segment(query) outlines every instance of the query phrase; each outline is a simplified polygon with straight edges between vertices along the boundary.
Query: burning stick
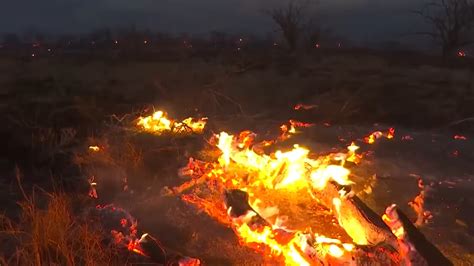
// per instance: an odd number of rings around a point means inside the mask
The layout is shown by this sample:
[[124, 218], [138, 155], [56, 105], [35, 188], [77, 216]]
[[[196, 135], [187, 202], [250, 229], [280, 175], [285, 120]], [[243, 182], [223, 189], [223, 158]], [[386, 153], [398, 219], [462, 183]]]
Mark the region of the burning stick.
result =
[[399, 210], [395, 204], [393, 204], [387, 208], [383, 217], [384, 222], [390, 227], [392, 231], [397, 237], [400, 251], [402, 254], [406, 265], [453, 265], [434, 245], [430, 243], [420, 231], [413, 225], [405, 214]]
[[[374, 246], [357, 247], [351, 244], [343, 243], [339, 240], [325, 237], [309, 232], [295, 231], [272, 225], [261, 216], [248, 202], [248, 193], [238, 190], [225, 191], [225, 196], [226, 204], [229, 210], [239, 210], [237, 211], [229, 211], [229, 215], [234, 221], [233, 228], [239, 236], [242, 241], [267, 255], [275, 255], [282, 256], [287, 265], [295, 264], [298, 265], [399, 265], [400, 260], [399, 255], [392, 247]], [[271, 249], [266, 253], [265, 248]]]
[[367, 205], [354, 194], [347, 191], [349, 187], [342, 187], [331, 181], [323, 190], [311, 189], [313, 197], [326, 207], [331, 209], [336, 216], [341, 227], [343, 227], [356, 244], [363, 245], [372, 245], [372, 246], [383, 243], [396, 247], [396, 239], [390, 230], [376, 213], [370, 209]]
[[282, 257], [286, 265], [325, 265], [324, 261], [342, 262], [346, 260], [352, 260], [351, 256], [346, 252], [352, 251], [353, 247], [351, 244], [342, 244], [338, 239], [332, 239], [300, 231], [289, 230], [275, 223], [274, 225], [266, 220], [255, 210], [250, 205], [248, 201], [249, 197], [246, 192], [239, 190], [230, 190], [225, 192], [225, 200], [228, 210], [228, 214], [232, 220], [232, 227], [242, 242], [255, 248], [270, 257], [275, 256]]
[[422, 179], [420, 177], [418, 180], [418, 186], [420, 189], [420, 193], [413, 200], [408, 203], [411, 208], [416, 212], [417, 216], [415, 223], [416, 226], [420, 226], [427, 223], [432, 217], [432, 216], [431, 212], [426, 210], [424, 206], [425, 206], [425, 199], [427, 191], [424, 184]]

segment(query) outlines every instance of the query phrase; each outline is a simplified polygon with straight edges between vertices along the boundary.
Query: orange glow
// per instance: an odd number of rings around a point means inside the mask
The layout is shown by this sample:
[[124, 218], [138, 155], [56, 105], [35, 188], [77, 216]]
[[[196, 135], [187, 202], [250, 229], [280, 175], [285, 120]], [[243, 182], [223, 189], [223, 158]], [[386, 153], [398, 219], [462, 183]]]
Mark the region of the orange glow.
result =
[[465, 51], [461, 50], [460, 51], [459, 50], [457, 54], [458, 56], [459, 57], [466, 57], [466, 55]]
[[94, 146], [96, 145], [92, 146], [89, 146], [89, 150], [92, 152], [99, 152], [100, 151], [100, 147], [98, 146]]
[[314, 126], [315, 125], [311, 123], [307, 123], [290, 119], [288, 124], [284, 124], [280, 126], [281, 133], [279, 138], [280, 142], [288, 139], [293, 135], [298, 133], [297, 128], [306, 128]]
[[294, 110], [309, 110], [313, 109], [317, 107], [316, 105], [308, 105], [300, 103], [301, 104], [298, 104], [294, 106]]
[[[309, 157], [309, 150], [300, 146], [295, 144], [291, 150], [285, 151], [278, 150], [270, 155], [264, 154], [258, 154], [253, 150], [242, 146], [235, 137], [223, 131], [217, 136], [218, 140], [217, 146], [222, 153], [218, 160], [219, 164], [218, 171], [226, 170], [247, 173], [246, 180], [241, 179], [232, 175], [218, 174], [217, 176], [225, 183], [235, 184], [235, 188], [248, 187], [275, 189], [283, 189], [295, 191], [311, 187], [323, 189], [327, 183], [332, 180], [342, 185], [347, 185], [352, 183], [349, 179], [350, 171], [339, 165], [329, 164], [330, 156], [313, 159]], [[351, 154], [356, 154], [354, 149]]]
[[[257, 142], [257, 135], [249, 130], [233, 135], [225, 132], [215, 135], [211, 142], [217, 149], [217, 158], [212, 162], [206, 162], [190, 159], [188, 165], [179, 172], [191, 175], [192, 179], [173, 191], [187, 190], [196, 183], [203, 182], [209, 190], [218, 191], [217, 195], [201, 196], [200, 189], [180, 197], [186, 202], [192, 204], [218, 221], [232, 228], [242, 245], [249, 246], [268, 258], [280, 260], [286, 265], [313, 265], [319, 261], [343, 262], [351, 260], [355, 247], [352, 243], [343, 243], [338, 239], [329, 238], [317, 233], [312, 232], [318, 228], [300, 228], [288, 229], [284, 223], [289, 219], [279, 215], [278, 206], [264, 206], [264, 202], [258, 197], [262, 192], [287, 193], [294, 196], [311, 191], [324, 191], [329, 183], [333, 182], [343, 186], [351, 185], [350, 172], [344, 165], [347, 161], [358, 163], [362, 158], [356, 151], [360, 148], [353, 143], [347, 147], [346, 153], [332, 153], [315, 157], [308, 148], [295, 144], [289, 148], [268, 152], [263, 148], [282, 140]], [[226, 207], [222, 202], [222, 191], [237, 189], [247, 192], [250, 209], [245, 214], [238, 217], [233, 216], [232, 207]], [[339, 218], [345, 194], [342, 190], [333, 200], [333, 204], [339, 224], [346, 230], [355, 243], [366, 243], [361, 228], [353, 221]], [[289, 124], [282, 125], [281, 130], [289, 135], [298, 127], [312, 125], [292, 120]], [[255, 223], [256, 219], [263, 219], [266, 223]]]
[[[318, 256], [324, 259], [327, 256], [335, 258], [340, 258], [349, 253], [354, 249], [354, 245], [340, 242], [339, 240], [300, 231], [289, 231], [275, 227], [266, 226], [253, 228], [246, 223], [240, 224], [236, 221], [234, 230], [239, 237], [240, 242], [250, 246], [270, 257], [281, 257], [286, 265], [313, 265], [314, 263], [310, 257]], [[251, 213], [247, 216], [257, 215]]]
[[356, 152], [360, 147], [354, 144], [356, 143], [352, 142], [350, 146], [347, 147], [348, 151], [347, 156], [347, 161], [355, 163], [359, 163], [362, 158], [362, 155], [356, 153]]
[[390, 128], [388, 132], [386, 137], [388, 138], [386, 139], [393, 139], [395, 134], [395, 130], [394, 128]]
[[466, 137], [462, 135], [455, 135], [453, 138], [456, 140], [467, 140], [467, 137]]
[[207, 118], [203, 118], [197, 119], [190, 117], [185, 119], [180, 122], [167, 118], [167, 114], [162, 111], [155, 111], [152, 115], [145, 117], [139, 117], [136, 125], [141, 129], [148, 132], [160, 135], [166, 133], [179, 134], [202, 133], [204, 129], [207, 122]]
[[377, 139], [384, 137], [388, 139], [393, 139], [395, 135], [395, 129], [393, 128], [389, 128], [389, 130], [385, 133], [384, 133], [381, 131], [376, 131], [372, 133], [364, 138], [364, 142], [368, 144], [374, 144]]

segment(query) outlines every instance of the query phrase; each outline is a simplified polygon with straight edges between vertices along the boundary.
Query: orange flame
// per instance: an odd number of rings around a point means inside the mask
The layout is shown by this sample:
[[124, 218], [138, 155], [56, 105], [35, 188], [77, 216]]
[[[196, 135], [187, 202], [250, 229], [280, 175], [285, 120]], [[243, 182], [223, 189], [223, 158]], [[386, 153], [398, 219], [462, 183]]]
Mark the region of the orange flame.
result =
[[[349, 261], [355, 245], [313, 233], [308, 229], [289, 230], [282, 226], [283, 217], [278, 216], [270, 222], [269, 219], [279, 213], [276, 207], [261, 208], [261, 200], [254, 196], [265, 190], [284, 191], [291, 193], [301, 193], [312, 190], [324, 190], [329, 183], [333, 182], [345, 186], [353, 184], [349, 177], [351, 172], [343, 166], [347, 161], [358, 163], [362, 158], [356, 151], [360, 148], [353, 143], [347, 147], [347, 152], [314, 157], [307, 148], [296, 144], [291, 148], [286, 150], [279, 150], [269, 153], [256, 148], [272, 145], [276, 141], [267, 141], [256, 143], [256, 135], [249, 131], [244, 131], [235, 136], [223, 131], [214, 137], [215, 145], [220, 153], [215, 162], [206, 163], [191, 159], [188, 165], [181, 173], [187, 173], [194, 178], [186, 184], [181, 185], [177, 191], [189, 189], [190, 183], [199, 182], [207, 182], [209, 190], [223, 191], [229, 189], [239, 189], [245, 191], [248, 195], [251, 208], [246, 214], [236, 218], [231, 216], [232, 206], [227, 209], [222, 203], [222, 196], [208, 196], [211, 198], [202, 198], [194, 193], [180, 196], [183, 200], [196, 206], [220, 222], [229, 226], [233, 229], [242, 244], [249, 246], [269, 257], [282, 259], [286, 265], [311, 265], [315, 263], [314, 258], [331, 261]], [[282, 125], [286, 133], [298, 126], [310, 126], [310, 124], [291, 121], [289, 125]], [[341, 192], [338, 198], [334, 198], [333, 205], [341, 207], [341, 200], [345, 195]], [[268, 223], [264, 224], [255, 224], [255, 219], [258, 215]], [[357, 234], [348, 234], [353, 235], [357, 238]]]
[[92, 145], [88, 147], [89, 151], [94, 152], [99, 152], [101, 150], [99, 146]]
[[144, 117], [139, 117], [136, 125], [141, 129], [148, 132], [160, 135], [161, 134], [170, 132], [173, 134], [177, 134], [202, 133], [204, 129], [207, 122], [207, 117], [197, 119], [190, 117], [185, 119], [180, 122], [167, 118], [167, 114], [162, 111], [155, 111], [152, 115]]
[[393, 128], [389, 128], [389, 130], [385, 133], [384, 133], [381, 131], [376, 131], [372, 133], [368, 136], [364, 138], [364, 142], [368, 144], [374, 144], [377, 139], [384, 137], [388, 139], [393, 139], [395, 135], [395, 129]]

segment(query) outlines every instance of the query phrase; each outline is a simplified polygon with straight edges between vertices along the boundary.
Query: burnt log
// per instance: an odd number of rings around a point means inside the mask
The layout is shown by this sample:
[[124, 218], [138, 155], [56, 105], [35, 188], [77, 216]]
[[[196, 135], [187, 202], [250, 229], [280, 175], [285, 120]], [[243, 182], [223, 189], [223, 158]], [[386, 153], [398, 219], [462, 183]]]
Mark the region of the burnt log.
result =
[[250, 212], [254, 212], [251, 214], [256, 214], [251, 217], [250, 225], [265, 226], [270, 226], [271, 224], [267, 221], [256, 211], [250, 206], [249, 201], [249, 195], [245, 192], [241, 190], [235, 189], [230, 190], [226, 190], [224, 194], [225, 198], [225, 204], [227, 208], [229, 214], [232, 218], [236, 218], [243, 217]]
[[454, 264], [448, 259], [429, 241], [426, 238], [401, 210], [400, 211], [395, 204], [388, 207], [384, 215], [385, 222], [390, 226], [392, 231], [397, 235], [400, 253], [401, 252], [407, 265], [426, 265], [430, 266], [432, 265], [449, 266]]
[[[353, 193], [349, 192], [350, 188], [340, 186], [335, 183], [328, 183], [326, 187], [322, 190], [312, 189], [312, 196], [322, 205], [332, 210], [338, 220], [339, 224], [353, 240], [356, 244], [360, 245], [375, 246], [379, 244], [387, 244], [397, 248], [397, 240], [389, 228], [378, 215]], [[340, 191], [344, 191], [342, 197]]]
[[[322, 244], [317, 242], [313, 237], [307, 237], [307, 246], [305, 250], [299, 250], [300, 254], [309, 261], [311, 261], [311, 265], [319, 265], [323, 266], [328, 265], [385, 265], [398, 266], [402, 260], [399, 255], [398, 250], [390, 245], [383, 244], [371, 246], [356, 246], [352, 252], [341, 257], [337, 257], [331, 256], [317, 247]], [[247, 193], [243, 191], [235, 189], [236, 190], [226, 190], [225, 195], [226, 205], [228, 208], [232, 207], [228, 214], [232, 217], [237, 219], [244, 217], [250, 212], [255, 212], [256, 215], [249, 221], [249, 225], [253, 227], [261, 227], [271, 225], [249, 205], [248, 201], [249, 197]], [[280, 243], [288, 243], [290, 239], [294, 238], [294, 232], [283, 229], [274, 229], [275, 234]], [[231, 209], [236, 209], [235, 213]], [[386, 224], [387, 230], [390, 230]]]
[[[331, 183], [327, 185], [324, 190], [312, 191], [313, 196], [323, 205], [332, 210], [338, 219], [339, 223], [358, 246], [353, 252], [353, 256], [349, 258], [326, 258], [328, 263], [334, 264], [351, 262], [357, 265], [454, 265], [433, 245], [424, 236], [413, 224], [404, 213], [394, 207], [395, 219], [406, 235], [402, 240], [394, 227], [385, 221], [371, 209], [359, 198], [352, 193], [347, 192], [350, 188]], [[244, 216], [250, 211], [255, 213], [250, 222], [254, 226], [265, 226], [270, 224], [252, 208], [248, 202], [248, 194], [240, 190], [227, 190], [225, 194], [226, 206], [230, 208], [229, 215], [235, 218]]]

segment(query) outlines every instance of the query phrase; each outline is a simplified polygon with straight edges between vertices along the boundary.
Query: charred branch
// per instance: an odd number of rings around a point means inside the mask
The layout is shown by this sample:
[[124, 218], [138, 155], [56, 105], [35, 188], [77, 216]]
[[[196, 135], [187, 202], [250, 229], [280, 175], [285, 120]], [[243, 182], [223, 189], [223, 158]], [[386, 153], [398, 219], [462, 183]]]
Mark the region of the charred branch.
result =
[[473, 43], [474, 39], [472, 38], [474, 22], [474, 2], [471, 0], [437, 0], [426, 4], [419, 10], [412, 11], [414, 14], [420, 17], [431, 27], [431, 31], [422, 32], [418, 32], [415, 34], [424, 35], [430, 37], [434, 42], [442, 47], [442, 51], [444, 56], [448, 55], [458, 49]]
[[[357, 244], [362, 245], [375, 245], [383, 243], [396, 247], [396, 238], [390, 230], [390, 229], [375, 212], [371, 209], [361, 200], [356, 196], [348, 192], [346, 196], [340, 197], [340, 192], [341, 188], [335, 183], [329, 183], [323, 191], [312, 190], [313, 197], [321, 204], [332, 210], [338, 219], [339, 223]], [[335, 199], [339, 199], [337, 204], [334, 201]]]
[[308, 24], [308, 20], [306, 12], [309, 6], [310, 2], [308, 1], [303, 1], [291, 0], [287, 6], [270, 10], [264, 12], [277, 24], [280, 31], [281, 31], [290, 51], [294, 51], [297, 47], [298, 43], [302, 36], [303, 31]]

